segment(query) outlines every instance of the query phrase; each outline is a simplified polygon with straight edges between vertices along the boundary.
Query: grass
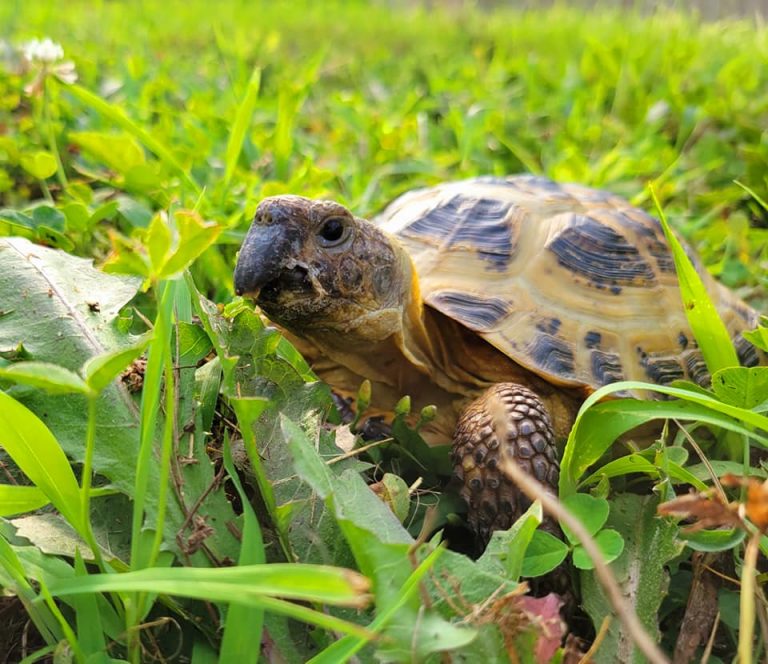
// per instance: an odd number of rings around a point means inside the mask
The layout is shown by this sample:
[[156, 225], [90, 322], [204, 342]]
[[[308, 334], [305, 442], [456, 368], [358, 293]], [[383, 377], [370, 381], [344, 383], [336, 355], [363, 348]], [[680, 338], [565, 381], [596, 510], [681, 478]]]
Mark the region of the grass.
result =
[[[0, 235], [17, 235], [107, 265], [106, 277], [79, 260], [17, 242], [0, 255], [0, 398], [0, 442], [7, 474], [0, 525], [0, 584], [17, 596], [37, 631], [41, 658], [60, 642], [78, 661], [156, 657], [214, 661], [268, 647], [288, 661], [374, 660], [376, 651], [396, 661], [437, 661], [443, 649], [478, 656], [530, 654], [535, 636], [515, 603], [520, 570], [539, 574], [571, 555], [586, 612], [580, 634], [590, 640], [612, 609], [577, 536], [555, 544], [533, 532], [534, 512], [477, 561], [418, 539], [424, 522], [445, 523], [458, 508], [442, 490], [446, 454], [425, 449], [399, 403], [394, 442], [369, 449], [366, 457], [337, 459], [331, 398], [293, 348], [232, 295], [233, 258], [260, 198], [282, 192], [337, 198], [365, 217], [407, 189], [474, 175], [531, 172], [610, 189], [655, 214], [653, 191], [673, 228], [694, 244], [710, 271], [765, 311], [768, 258], [768, 104], [768, 30], [751, 20], [700, 22], [695, 15], [667, 12], [647, 15], [602, 5], [588, 13], [560, 5], [545, 11], [391, 8], [388, 3], [334, 2], [199, 2], [17, 2], [0, 6]], [[674, 387], [678, 401], [598, 403], [583, 411], [565, 450], [562, 497], [603, 551], [645, 629], [671, 654], [697, 567], [692, 550], [750, 552], [746, 566], [724, 572], [751, 584], [760, 525], [753, 518], [683, 540], [675, 523], [655, 517], [658, 500], [714, 484], [705, 467], [765, 477], [752, 452], [765, 444], [765, 374], [724, 367], [710, 394]], [[725, 662], [736, 653], [763, 652], [750, 630], [763, 606], [724, 584], [713, 652]], [[53, 553], [15, 517], [48, 500], [72, 529]], [[631, 425], [651, 419], [692, 423], [670, 431], [649, 449], [600, 458]], [[61, 43], [79, 78], [69, 83], [60, 64], [24, 63], [13, 47], [44, 35]], [[380, 479], [389, 503], [408, 504], [403, 525], [366, 487], [363, 477]], [[633, 630], [615, 624], [603, 634], [602, 659]], [[714, 335], [709, 356], [722, 359], [733, 355]], [[127, 366], [142, 390], [129, 394], [128, 379], [112, 381]], [[43, 530], [61, 523], [49, 507], [38, 515]], [[18, 630], [4, 639], [23, 657]], [[621, 575], [639, 569], [640, 589]], [[703, 306], [692, 275], [690, 297]], [[372, 463], [392, 472], [385, 478], [371, 471]], [[706, 450], [698, 459], [687, 437]], [[594, 494], [580, 509], [578, 492]]]

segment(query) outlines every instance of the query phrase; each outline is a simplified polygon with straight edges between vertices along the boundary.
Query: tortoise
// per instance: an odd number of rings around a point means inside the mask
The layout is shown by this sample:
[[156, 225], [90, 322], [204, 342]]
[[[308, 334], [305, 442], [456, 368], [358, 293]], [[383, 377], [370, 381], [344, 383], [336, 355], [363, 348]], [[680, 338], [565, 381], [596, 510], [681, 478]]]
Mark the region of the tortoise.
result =
[[[370, 222], [356, 217], [340, 203], [288, 195], [263, 199], [240, 250], [234, 275], [236, 293], [253, 298], [266, 316], [311, 350], [317, 375], [342, 393], [354, 393], [364, 378], [372, 380], [374, 403], [384, 410], [409, 393], [415, 406], [438, 405], [438, 417], [421, 432], [429, 444], [453, 443], [452, 460], [468, 510], [468, 524], [485, 541], [493, 530], [508, 528], [528, 504], [497, 466], [502, 454], [513, 458], [548, 487], [556, 487], [558, 479], [557, 441], [568, 434], [582, 400], [599, 387], [623, 379], [665, 384], [684, 377], [706, 387], [710, 377], [683, 310], [674, 263], [658, 220], [611, 193], [530, 175], [478, 177], [405, 193]], [[760, 364], [765, 358], [740, 333], [757, 325], [758, 313], [711, 277], [688, 251], [735, 343], [742, 365]]]

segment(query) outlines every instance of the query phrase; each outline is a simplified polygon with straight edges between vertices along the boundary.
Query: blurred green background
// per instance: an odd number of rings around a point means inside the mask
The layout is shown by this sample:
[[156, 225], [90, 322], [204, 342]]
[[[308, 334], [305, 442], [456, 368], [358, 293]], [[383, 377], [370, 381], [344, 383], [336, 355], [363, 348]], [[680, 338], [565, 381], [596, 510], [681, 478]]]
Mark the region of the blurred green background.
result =
[[[670, 3], [480, 3], [318, 2], [86, 1], [56, 2], [7, 0], [0, 5], [0, 35], [5, 66], [0, 67], [0, 206], [18, 209], [44, 202], [63, 214], [56, 228], [71, 240], [75, 251], [102, 257], [108, 249], [106, 228], [127, 235], [146, 224], [153, 211], [173, 205], [196, 206], [205, 217], [228, 224], [222, 242], [236, 245], [259, 198], [281, 192], [337, 198], [368, 215], [408, 188], [484, 173], [530, 172], [607, 188], [649, 209], [648, 182], [653, 182], [673, 223], [698, 247], [710, 268], [727, 283], [755, 297], [766, 269], [766, 212], [736, 180], [764, 200], [768, 197], [768, 30], [754, 14], [755, 2]], [[49, 75], [43, 96], [24, 93], [37, 71], [13, 50], [31, 38], [56, 40], [76, 68], [78, 83], [134, 123], [129, 127]], [[232, 251], [212, 249], [198, 271], [214, 296], [227, 297]], [[60, 151], [60, 171], [42, 179], [26, 168], [38, 153]], [[242, 139], [232, 146], [231, 132], [239, 111], [250, 102]], [[106, 201], [117, 205], [96, 219], [92, 216]]]

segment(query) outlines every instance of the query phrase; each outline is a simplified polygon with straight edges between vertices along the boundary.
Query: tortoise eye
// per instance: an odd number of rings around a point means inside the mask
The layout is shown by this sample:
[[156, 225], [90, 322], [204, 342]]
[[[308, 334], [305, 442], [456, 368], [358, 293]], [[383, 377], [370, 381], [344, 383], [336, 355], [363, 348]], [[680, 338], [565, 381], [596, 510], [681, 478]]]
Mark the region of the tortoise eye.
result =
[[320, 244], [325, 247], [331, 247], [339, 245], [345, 240], [348, 235], [348, 228], [343, 219], [336, 217], [331, 217], [324, 222], [319, 231]]

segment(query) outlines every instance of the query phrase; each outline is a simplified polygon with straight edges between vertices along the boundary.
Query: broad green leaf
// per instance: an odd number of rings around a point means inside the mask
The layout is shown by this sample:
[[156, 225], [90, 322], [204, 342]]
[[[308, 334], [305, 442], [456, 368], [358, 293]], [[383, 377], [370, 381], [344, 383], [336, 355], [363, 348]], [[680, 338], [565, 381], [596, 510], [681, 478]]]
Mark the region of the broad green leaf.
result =
[[522, 578], [533, 578], [542, 576], [557, 568], [566, 559], [569, 549], [564, 542], [548, 532], [537, 529], [525, 553], [521, 571]]
[[0, 368], [0, 378], [8, 380], [16, 383], [28, 385], [45, 390], [51, 394], [67, 394], [71, 393], [88, 394], [90, 389], [79, 375], [58, 365], [44, 362], [29, 361], [15, 363], [5, 368]]
[[[591, 495], [582, 493], [570, 495], [563, 499], [563, 505], [572, 515], [578, 519], [585, 528], [589, 534], [594, 536], [604, 525], [608, 516], [610, 508], [608, 501], [603, 499], [597, 498]], [[560, 524], [566, 536], [571, 543], [578, 543], [578, 540], [569, 528], [564, 524]]]
[[[140, 340], [118, 328], [117, 323], [121, 310], [137, 294], [141, 279], [106, 274], [94, 268], [90, 261], [15, 238], [0, 238], [0, 307], [8, 313], [0, 318], [0, 354], [16, 352], [20, 344], [34, 360], [55, 363], [73, 372], [78, 371], [92, 358], [108, 356], [133, 347]], [[121, 381], [112, 381], [98, 398], [93, 463], [94, 473], [107, 478], [112, 488], [134, 500], [134, 473], [137, 463], [140, 418], [136, 399]], [[236, 518], [224, 492], [210, 490], [215, 472], [198, 431], [205, 431], [202, 426], [195, 433], [195, 445], [189, 446], [185, 431], [179, 441], [185, 456], [189, 448], [197, 462], [180, 466], [184, 494], [168, 500], [167, 527], [164, 534], [166, 546], [174, 550], [192, 534], [192, 525], [179, 532], [185, 521], [184, 507], [207, 521], [225, 523]], [[85, 395], [51, 395], [40, 390], [29, 390], [18, 398], [42, 419], [55, 436], [71, 461], [83, 463], [88, 409]], [[132, 504], [127, 501], [109, 500], [99, 507], [101, 524], [113, 524], [108, 536], [110, 548], [123, 554], [129, 542], [129, 529], [113, 530], [114, 523], [126, 523]], [[216, 529], [205, 541], [205, 547], [220, 559], [235, 559], [238, 551], [236, 538], [227, 527]], [[146, 503], [147, 517], [155, 518], [159, 491], [159, 455], [150, 464], [149, 494]], [[188, 374], [193, 385], [195, 366], [179, 366], [177, 373], [184, 382]], [[195, 398], [191, 390], [184, 394], [184, 403], [195, 409]], [[195, 564], [203, 564], [203, 553], [192, 555]], [[195, 421], [193, 417], [180, 423], [179, 430]], [[204, 494], [203, 504], [196, 502]]]
[[154, 215], [145, 235], [144, 240], [152, 271], [158, 275], [161, 273], [171, 250], [173, 239], [167, 216], [164, 212], [160, 212]]
[[[622, 494], [613, 498], [607, 526], [617, 532], [624, 540], [624, 549], [620, 556], [610, 564], [610, 569], [619, 584], [624, 598], [635, 610], [641, 622], [654, 640], [660, 639], [658, 627], [659, 610], [668, 590], [668, 563], [682, 551], [683, 545], [677, 538], [678, 527], [668, 519], [661, 519], [656, 516], [657, 497]], [[613, 619], [610, 624], [604, 641], [596, 654], [595, 662], [617, 662], [638, 664], [645, 661], [636, 649], [632, 638], [620, 621]], [[606, 615], [614, 616], [615, 612], [593, 572], [584, 571], [580, 574], [583, 606], [598, 629]]]
[[26, 238], [33, 238], [35, 235], [35, 223], [31, 216], [17, 210], [7, 209], [0, 209], [0, 229], [4, 235], [15, 235], [22, 236]]
[[392, 473], [385, 473], [377, 485], [377, 494], [389, 507], [401, 523], [404, 523], [408, 517], [410, 510], [410, 496], [408, 492], [408, 486], [401, 477]]
[[64, 231], [66, 224], [66, 217], [62, 211], [50, 205], [37, 205], [29, 211], [31, 211], [34, 224], [39, 229], [44, 227], [50, 230], [59, 231]]
[[[624, 548], [624, 541], [620, 533], [610, 528], [606, 528], [597, 533], [594, 538], [602, 554], [605, 563], [610, 563], [616, 559], [622, 552]], [[594, 569], [594, 562], [588, 555], [581, 544], [574, 547], [573, 554], [573, 563], [576, 568], [584, 570]]]
[[162, 267], [160, 275], [166, 277], [179, 273], [187, 267], [206, 249], [214, 243], [222, 230], [221, 226], [215, 223], [206, 222], [194, 211], [179, 210], [174, 215], [174, 220], [178, 234], [177, 244], [174, 250]]
[[743, 408], [750, 409], [768, 400], [768, 367], [730, 367], [716, 372], [712, 377], [712, 388], [716, 395], [723, 401], [729, 404]]
[[729, 334], [710, 298], [705, 285], [683, 246], [671, 230], [652, 187], [651, 194], [655, 203], [660, 220], [674, 259], [683, 305], [689, 324], [711, 374], [721, 369], [739, 365], [738, 357]]
[[0, 517], [8, 517], [36, 510], [44, 506], [50, 502], [48, 498], [42, 490], [35, 486], [13, 485], [6, 485], [4, 484], [0, 486]]
[[39, 150], [31, 153], [23, 153], [20, 158], [20, 162], [23, 168], [34, 177], [41, 180], [47, 179], [56, 173], [57, 169], [57, 164], [53, 155], [46, 151]]
[[[300, 427], [283, 416], [281, 425], [293, 457], [296, 470], [315, 490], [337, 522], [355, 558], [358, 568], [373, 581], [377, 617], [388, 616], [388, 623], [384, 632], [387, 657], [399, 660], [406, 651], [418, 659], [426, 658], [429, 654], [450, 648], [452, 643], [468, 643], [476, 636], [473, 630], [451, 628], [445, 619], [443, 610], [439, 615], [433, 611], [419, 612], [417, 598], [409, 582], [411, 569], [409, 550], [414, 541], [384, 503], [377, 498], [355, 470], [348, 469], [336, 474], [335, 467], [324, 463]], [[432, 572], [438, 577], [444, 573], [456, 578], [460, 591], [468, 601], [475, 601], [478, 590], [485, 597], [505, 581], [502, 577], [488, 573], [471, 564], [465, 557], [438, 550], [426, 554], [429, 559], [440, 555], [440, 565]], [[447, 607], [437, 590], [431, 593], [433, 607]], [[429, 616], [435, 616], [423, 624], [430, 626], [422, 628], [419, 621]], [[434, 638], [442, 633], [444, 639]]]
[[261, 82], [261, 68], [257, 66], [253, 70], [244, 95], [237, 109], [226, 147], [225, 160], [224, 191], [227, 190], [235, 170], [243, 145], [248, 127], [254, 112]]
[[[426, 574], [432, 570], [438, 557], [445, 552], [438, 548], [425, 558], [404, 582], [397, 602], [384, 611], [379, 613], [368, 628], [375, 633], [381, 631], [387, 624], [402, 609], [413, 596]], [[371, 639], [365, 639], [355, 636], [345, 636], [308, 661], [312, 664], [334, 664], [346, 661], [363, 647]], [[475, 635], [472, 630], [454, 628], [448, 633], [446, 626], [450, 623], [440, 622], [434, 625], [433, 634], [440, 637], [444, 648], [456, 648], [467, 643], [473, 639]]]
[[691, 549], [704, 552], [718, 552], [732, 549], [743, 541], [746, 536], [746, 532], [740, 528], [735, 529], [702, 530], [695, 532], [681, 532], [680, 537]]
[[61, 447], [48, 428], [28, 409], [3, 392], [0, 392], [0, 444], [29, 479], [35, 484], [74, 527], [81, 532], [84, 526], [81, 510], [79, 487], [69, 463]]
[[95, 131], [77, 131], [68, 133], [68, 138], [80, 147], [84, 152], [92, 157], [97, 161], [115, 172], [123, 174], [135, 166], [142, 164], [146, 161], [143, 149], [134, 137], [126, 133], [115, 133]]
[[66, 220], [66, 226], [67, 230], [77, 232], [85, 232], [89, 227], [89, 222], [91, 214], [87, 206], [80, 202], [74, 201], [61, 206], [61, 210], [65, 216]]

